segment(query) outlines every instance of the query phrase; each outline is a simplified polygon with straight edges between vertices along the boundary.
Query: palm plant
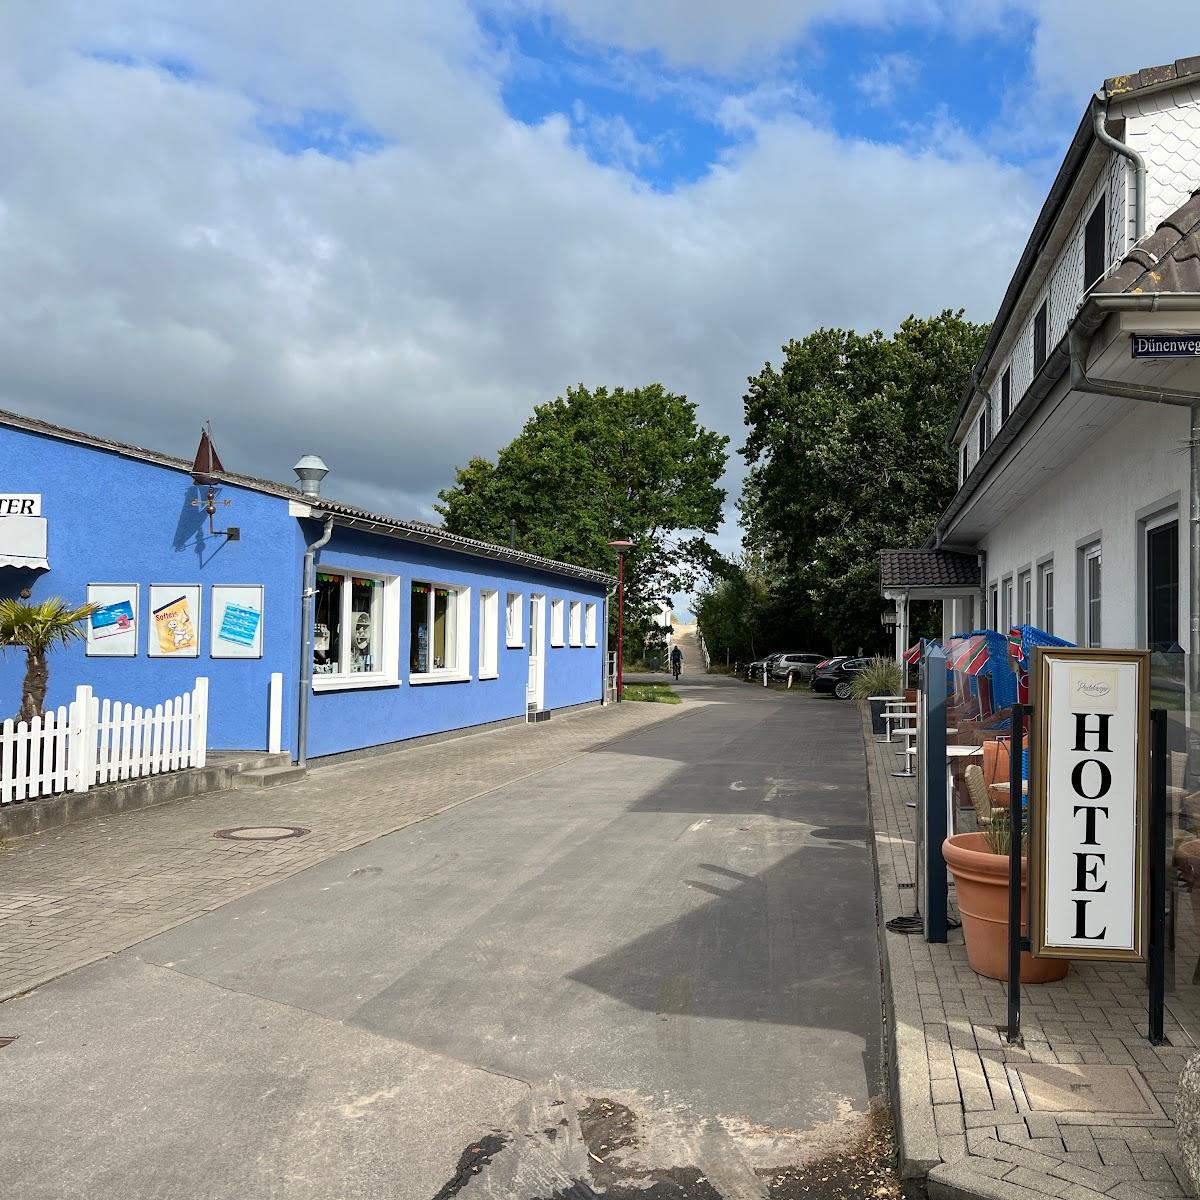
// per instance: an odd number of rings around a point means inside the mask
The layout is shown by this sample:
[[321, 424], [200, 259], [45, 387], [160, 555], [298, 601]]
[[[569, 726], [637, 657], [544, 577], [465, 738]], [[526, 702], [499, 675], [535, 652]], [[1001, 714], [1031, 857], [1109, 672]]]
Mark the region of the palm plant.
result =
[[34, 603], [27, 603], [13, 599], [0, 599], [0, 648], [23, 648], [26, 654], [26, 669], [22, 685], [21, 704], [16, 718], [27, 722], [42, 714], [49, 683], [48, 655], [51, 650], [85, 635], [83, 624], [95, 608], [93, 604], [71, 606], [61, 597], [53, 597]]

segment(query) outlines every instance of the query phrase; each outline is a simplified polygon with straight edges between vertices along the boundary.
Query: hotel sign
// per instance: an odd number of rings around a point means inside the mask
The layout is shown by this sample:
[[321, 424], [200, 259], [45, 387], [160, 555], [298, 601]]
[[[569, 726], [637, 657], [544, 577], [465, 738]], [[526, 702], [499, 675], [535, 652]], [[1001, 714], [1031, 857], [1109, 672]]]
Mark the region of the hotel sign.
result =
[[1034, 657], [1034, 699], [1037, 724], [1030, 781], [1032, 848], [1031, 950], [1037, 956], [1143, 961], [1145, 948], [1150, 661], [1148, 652], [1039, 648]]
[[1186, 335], [1160, 334], [1152, 335], [1135, 334], [1131, 338], [1131, 346], [1132, 358], [1181, 358], [1200, 357], [1200, 336], [1194, 334]]

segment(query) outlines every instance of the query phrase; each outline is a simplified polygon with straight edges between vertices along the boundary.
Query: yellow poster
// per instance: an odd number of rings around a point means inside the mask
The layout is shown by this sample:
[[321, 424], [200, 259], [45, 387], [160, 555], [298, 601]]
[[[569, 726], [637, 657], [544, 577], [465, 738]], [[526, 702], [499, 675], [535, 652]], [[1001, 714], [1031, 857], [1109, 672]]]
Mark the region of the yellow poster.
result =
[[173, 601], [154, 610], [153, 614], [160, 652], [165, 655], [177, 654], [192, 651], [197, 647], [195, 626], [190, 609], [189, 601], [187, 595], [181, 595]]

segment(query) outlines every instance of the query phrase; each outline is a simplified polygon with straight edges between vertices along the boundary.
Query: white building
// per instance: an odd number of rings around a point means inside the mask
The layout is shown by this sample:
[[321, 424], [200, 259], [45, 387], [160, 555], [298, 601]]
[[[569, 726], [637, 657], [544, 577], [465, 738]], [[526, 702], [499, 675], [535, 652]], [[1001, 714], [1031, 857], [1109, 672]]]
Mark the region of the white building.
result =
[[[921, 552], [884, 552], [884, 594], [896, 600], [901, 620], [896, 644], [906, 644], [905, 611], [909, 597], [941, 597], [946, 634], [985, 625], [1002, 631], [1017, 623], [1030, 623], [1084, 645], [1166, 648], [1178, 642], [1200, 660], [1200, 494], [1200, 115], [1200, 57], [1108, 80], [1090, 102], [1025, 247], [958, 411], [949, 439], [958, 457], [960, 487]], [[963, 554], [973, 557], [978, 567], [969, 582], [963, 575]], [[1192, 584], [1180, 587], [1182, 563]]]

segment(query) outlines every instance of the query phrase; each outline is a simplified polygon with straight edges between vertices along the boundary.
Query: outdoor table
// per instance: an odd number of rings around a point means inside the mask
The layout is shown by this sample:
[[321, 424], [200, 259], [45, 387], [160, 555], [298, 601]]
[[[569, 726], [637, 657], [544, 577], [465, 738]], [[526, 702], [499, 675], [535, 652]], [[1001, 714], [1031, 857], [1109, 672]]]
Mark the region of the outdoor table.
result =
[[[1002, 782], [995, 782], [990, 786], [1004, 792], [1011, 792], [1011, 784], [1007, 781]], [[1023, 798], [1028, 796], [1028, 780], [1022, 780], [1022, 794]], [[1011, 807], [1010, 803], [1005, 805], [1000, 805], [1000, 807]]]

